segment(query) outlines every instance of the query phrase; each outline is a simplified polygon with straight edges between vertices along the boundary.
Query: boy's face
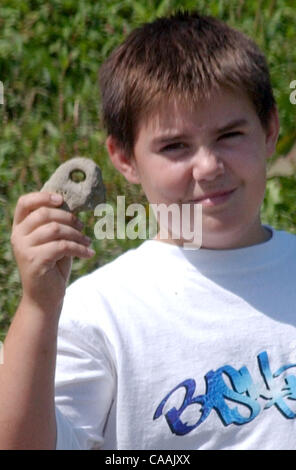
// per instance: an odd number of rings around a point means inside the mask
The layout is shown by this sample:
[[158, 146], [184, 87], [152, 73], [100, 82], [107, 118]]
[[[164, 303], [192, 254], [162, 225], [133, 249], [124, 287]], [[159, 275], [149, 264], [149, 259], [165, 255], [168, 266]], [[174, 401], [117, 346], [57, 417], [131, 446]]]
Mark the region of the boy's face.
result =
[[275, 149], [279, 128], [277, 112], [273, 113], [268, 131], [264, 131], [251, 102], [244, 93], [225, 90], [214, 93], [209, 101], [201, 102], [194, 111], [179, 103], [163, 106], [140, 126], [134, 149], [134, 157], [129, 163], [129, 173], [124, 173], [128, 180], [141, 184], [149, 202], [159, 204], [190, 204], [192, 209], [196, 203], [202, 204], [202, 247], [214, 249], [231, 249], [260, 243], [268, 239], [268, 232], [262, 227], [260, 219], [260, 209], [264, 196], [266, 180], [266, 159], [272, 155]]

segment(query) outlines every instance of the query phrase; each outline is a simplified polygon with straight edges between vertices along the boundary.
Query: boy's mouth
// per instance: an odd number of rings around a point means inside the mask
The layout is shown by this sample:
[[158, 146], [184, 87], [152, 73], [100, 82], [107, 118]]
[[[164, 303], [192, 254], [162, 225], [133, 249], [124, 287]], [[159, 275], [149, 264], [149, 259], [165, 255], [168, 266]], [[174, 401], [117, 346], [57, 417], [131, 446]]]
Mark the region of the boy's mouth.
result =
[[188, 202], [194, 203], [198, 203], [202, 204], [202, 206], [206, 207], [210, 207], [219, 205], [224, 203], [227, 202], [236, 189], [236, 188], [233, 189], [220, 191], [209, 193], [204, 194], [204, 195]]

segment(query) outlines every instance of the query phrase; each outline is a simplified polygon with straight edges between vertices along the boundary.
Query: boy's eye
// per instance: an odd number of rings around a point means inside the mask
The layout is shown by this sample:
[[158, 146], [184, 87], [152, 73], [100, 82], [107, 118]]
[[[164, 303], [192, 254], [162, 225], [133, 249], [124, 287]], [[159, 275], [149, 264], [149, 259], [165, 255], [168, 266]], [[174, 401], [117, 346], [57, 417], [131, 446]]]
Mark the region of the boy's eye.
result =
[[243, 135], [241, 134], [243, 133], [238, 131], [234, 131], [232, 132], [231, 132], [224, 134], [220, 137], [219, 138], [219, 139], [226, 138], [231, 138], [239, 136]]
[[163, 151], [167, 151], [182, 150], [186, 148], [186, 145], [182, 143], [173, 143], [166, 146], [161, 149]]

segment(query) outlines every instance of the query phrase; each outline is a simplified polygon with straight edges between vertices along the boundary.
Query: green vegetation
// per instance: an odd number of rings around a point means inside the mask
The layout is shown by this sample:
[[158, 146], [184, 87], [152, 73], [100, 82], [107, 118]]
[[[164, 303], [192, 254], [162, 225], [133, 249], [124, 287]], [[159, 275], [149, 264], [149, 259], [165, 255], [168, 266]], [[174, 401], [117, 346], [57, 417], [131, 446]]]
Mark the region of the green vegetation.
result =
[[[193, 9], [197, 7], [203, 12], [215, 15], [253, 37], [265, 52], [269, 63], [281, 120], [281, 133], [275, 158], [288, 153], [296, 139], [295, 120], [296, 106], [289, 101], [291, 81], [296, 79], [296, 53], [295, 0], [148, 0], [144, 2], [137, 0], [11, 0], [0, 0], [0, 79], [4, 84], [4, 105], [0, 105], [0, 227], [1, 235], [0, 258], [0, 340], [4, 338], [7, 327], [18, 303], [21, 291], [18, 274], [11, 250], [9, 241], [15, 204], [20, 195], [40, 188], [60, 163], [75, 155], [82, 155], [93, 159], [100, 165], [106, 185], [108, 202], [116, 203], [116, 195], [126, 194], [128, 204], [132, 202], [145, 203], [145, 198], [139, 187], [128, 185], [109, 163], [104, 144], [105, 136], [101, 124], [97, 77], [100, 64], [113, 48], [136, 26], [179, 8]], [[274, 177], [269, 181], [263, 210], [263, 221], [296, 233], [295, 175], [288, 177]], [[128, 248], [137, 245], [140, 241], [120, 240], [109, 240], [99, 241], [94, 239], [93, 246], [97, 253], [95, 259], [84, 261], [74, 260], [72, 280], [107, 262]], [[96, 220], [93, 214], [80, 214], [86, 225], [86, 234], [94, 238], [93, 231]]]

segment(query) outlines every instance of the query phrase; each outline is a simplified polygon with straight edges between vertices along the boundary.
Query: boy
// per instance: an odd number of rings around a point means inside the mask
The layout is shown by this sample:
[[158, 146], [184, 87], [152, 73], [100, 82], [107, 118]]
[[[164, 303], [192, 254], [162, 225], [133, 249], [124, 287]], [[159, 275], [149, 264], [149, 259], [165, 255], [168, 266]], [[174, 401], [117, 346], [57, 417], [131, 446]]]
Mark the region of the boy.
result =
[[[132, 183], [141, 184], [150, 203], [202, 206], [202, 248], [186, 251], [182, 234], [177, 241], [169, 230], [166, 240], [158, 236], [72, 284], [64, 297], [72, 256], [89, 257], [92, 253], [75, 217], [57, 208], [62, 203], [47, 194], [31, 194], [20, 198], [15, 215], [12, 240], [25, 291], [5, 342], [5, 363], [1, 371], [1, 410], [0, 443], [5, 448], [112, 449], [295, 449], [296, 350], [295, 309], [296, 244], [295, 236], [261, 225], [260, 206], [264, 197], [266, 161], [274, 152], [279, 130], [278, 117], [264, 57], [252, 41], [217, 20], [194, 13], [178, 13], [169, 18], [159, 19], [136, 30], [111, 55], [101, 69], [103, 115], [108, 134], [107, 147], [113, 165]], [[59, 334], [55, 392], [54, 385], [57, 330]]]

